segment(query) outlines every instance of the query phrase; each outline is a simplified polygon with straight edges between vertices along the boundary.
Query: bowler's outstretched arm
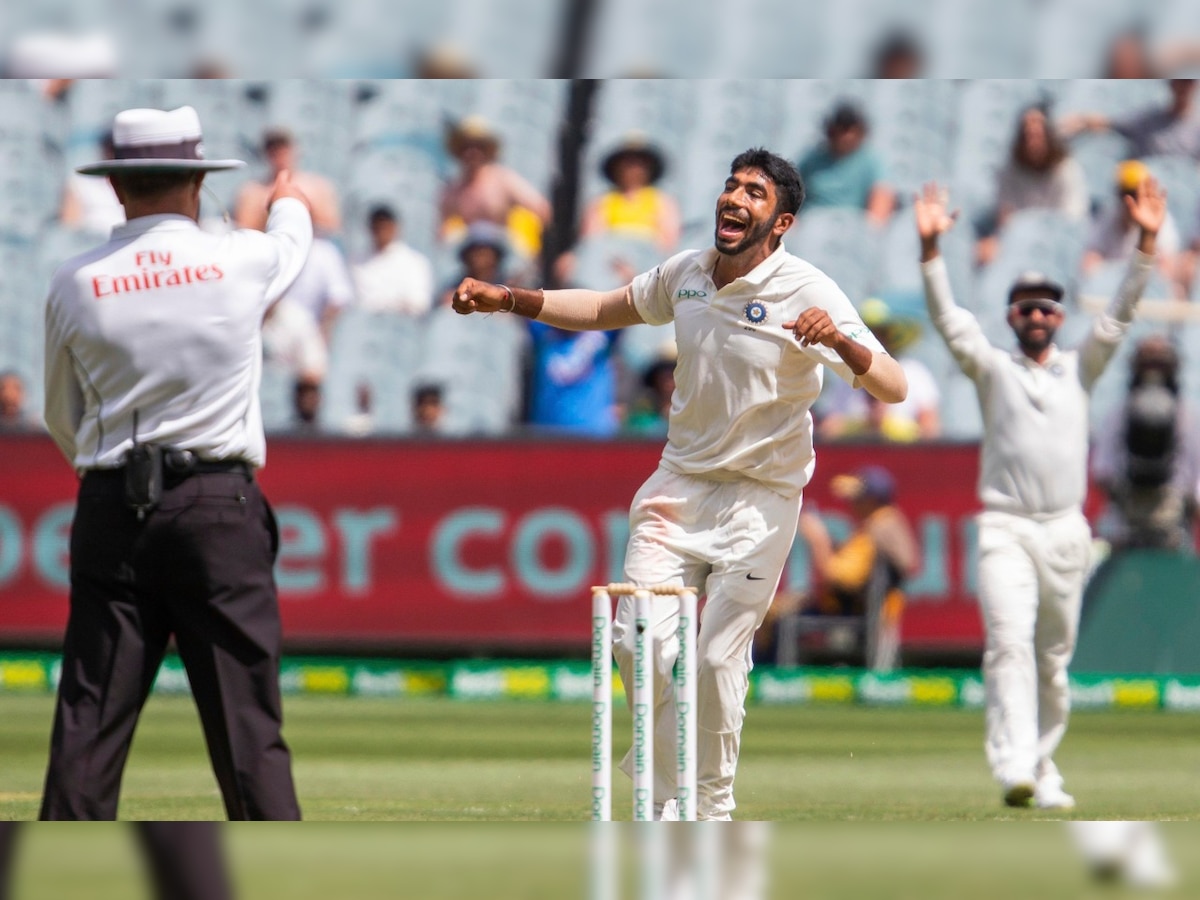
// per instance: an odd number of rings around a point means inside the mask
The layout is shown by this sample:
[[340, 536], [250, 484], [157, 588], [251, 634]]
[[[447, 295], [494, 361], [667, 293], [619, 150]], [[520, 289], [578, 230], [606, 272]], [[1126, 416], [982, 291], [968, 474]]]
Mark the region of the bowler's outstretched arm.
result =
[[596, 330], [611, 330], [645, 323], [633, 302], [632, 285], [606, 292], [578, 289], [551, 290], [512, 288], [467, 278], [454, 291], [452, 305], [456, 312], [465, 315], [475, 312], [510, 312], [557, 327], [573, 331]]

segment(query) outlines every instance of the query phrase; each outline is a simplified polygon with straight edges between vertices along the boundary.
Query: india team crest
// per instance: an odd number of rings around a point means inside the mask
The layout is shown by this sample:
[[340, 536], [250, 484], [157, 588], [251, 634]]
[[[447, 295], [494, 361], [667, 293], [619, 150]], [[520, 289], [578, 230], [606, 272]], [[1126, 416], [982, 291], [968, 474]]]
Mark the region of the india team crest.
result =
[[768, 311], [766, 307], [762, 302], [755, 300], [747, 304], [744, 309], [745, 318], [751, 323], [757, 325], [764, 323], [768, 317]]

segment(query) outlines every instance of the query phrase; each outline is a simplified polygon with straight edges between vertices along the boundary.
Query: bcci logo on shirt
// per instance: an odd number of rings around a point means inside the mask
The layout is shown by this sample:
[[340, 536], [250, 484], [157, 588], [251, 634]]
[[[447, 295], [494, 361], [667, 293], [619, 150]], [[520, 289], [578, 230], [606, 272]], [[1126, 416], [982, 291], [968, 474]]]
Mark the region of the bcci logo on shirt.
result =
[[768, 317], [768, 313], [767, 309], [763, 303], [759, 301], [753, 301], [744, 306], [744, 313], [745, 317], [751, 324], [758, 325], [766, 321]]

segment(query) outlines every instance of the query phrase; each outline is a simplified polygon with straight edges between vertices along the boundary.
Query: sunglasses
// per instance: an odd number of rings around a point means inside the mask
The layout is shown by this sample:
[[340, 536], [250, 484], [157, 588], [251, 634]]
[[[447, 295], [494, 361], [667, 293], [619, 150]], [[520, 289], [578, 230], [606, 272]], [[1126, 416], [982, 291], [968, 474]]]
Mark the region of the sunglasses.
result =
[[1027, 302], [1015, 304], [1016, 312], [1023, 317], [1030, 317], [1036, 311], [1040, 312], [1044, 317], [1050, 317], [1060, 312], [1060, 309], [1057, 304], [1025, 301]]

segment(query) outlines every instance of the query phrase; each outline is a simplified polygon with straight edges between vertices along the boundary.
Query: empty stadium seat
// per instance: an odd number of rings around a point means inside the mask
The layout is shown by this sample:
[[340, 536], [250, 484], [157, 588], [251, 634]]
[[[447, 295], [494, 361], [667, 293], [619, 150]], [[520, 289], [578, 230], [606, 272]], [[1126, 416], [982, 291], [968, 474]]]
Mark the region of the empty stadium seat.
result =
[[880, 81], [873, 88], [867, 110], [871, 126], [871, 142], [885, 160], [887, 180], [896, 190], [899, 204], [906, 205], [923, 184], [931, 180], [945, 181], [952, 168], [955, 131], [957, 84], [946, 81]]
[[[1075, 278], [1083, 252], [1086, 235], [1086, 225], [1071, 221], [1056, 211], [1030, 209], [1020, 211], [1009, 217], [1000, 233], [1000, 250], [998, 256], [989, 267], [1011, 280], [1022, 271], [1037, 271], [1050, 276], [1069, 288]], [[994, 301], [995, 297], [990, 294], [981, 299], [985, 303]]]
[[941, 402], [940, 415], [943, 439], [951, 441], [977, 441], [982, 437], [983, 425], [976, 388], [973, 382], [960, 372], [953, 374], [941, 384]]
[[519, 419], [522, 408], [523, 357], [529, 338], [524, 320], [514, 316], [496, 315], [460, 316], [448, 307], [440, 307], [423, 321], [422, 353], [414, 378], [414, 382], [431, 382], [443, 386], [446, 412], [445, 426], [447, 434], [460, 436], [472, 434], [498, 435], [510, 430]]
[[423, 323], [412, 318], [390, 313], [372, 313], [352, 308], [342, 313], [336, 322], [330, 346], [330, 368], [324, 387], [321, 419], [326, 429], [334, 432], [343, 431], [350, 417], [357, 412], [356, 394], [360, 384], [369, 386], [372, 396], [372, 411], [378, 432], [392, 434], [410, 428], [410, 395], [423, 347]]
[[860, 303], [869, 296], [873, 287], [874, 267], [878, 258], [882, 235], [868, 223], [864, 213], [859, 210], [831, 208], [816, 208], [802, 211], [795, 224], [785, 237], [785, 243], [789, 250], [817, 267], [831, 277], [854, 303]]
[[594, 290], [613, 290], [626, 284], [628, 280], [613, 269], [613, 260], [621, 260], [639, 274], [655, 267], [664, 258], [664, 254], [652, 242], [602, 235], [581, 240], [574, 248], [576, 263], [572, 279], [573, 285]]
[[1143, 160], [1167, 193], [1168, 208], [1185, 243], [1192, 237], [1200, 235], [1200, 177], [1200, 170], [1195, 159], [1184, 156], [1149, 156]]

